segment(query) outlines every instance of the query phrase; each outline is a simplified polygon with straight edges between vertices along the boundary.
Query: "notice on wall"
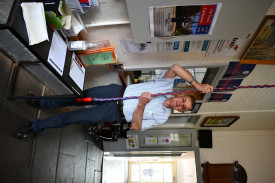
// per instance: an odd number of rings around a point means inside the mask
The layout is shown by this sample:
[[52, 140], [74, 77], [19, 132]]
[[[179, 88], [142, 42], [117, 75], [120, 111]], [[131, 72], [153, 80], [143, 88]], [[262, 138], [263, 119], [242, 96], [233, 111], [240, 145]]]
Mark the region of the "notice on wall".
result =
[[256, 65], [254, 64], [241, 64], [238, 62], [230, 62], [228, 67], [222, 78], [223, 79], [229, 79], [227, 78], [234, 79], [242, 79], [246, 77], [250, 74], [251, 74], [254, 69]]
[[225, 90], [227, 89], [222, 90], [218, 90], [219, 92], [230, 91], [234, 91], [237, 89], [233, 89], [229, 87], [236, 87], [240, 86], [242, 81], [244, 80], [242, 79], [229, 79], [227, 80], [220, 80], [216, 87], [217, 88], [224, 88], [228, 87], [230, 89]]
[[159, 52], [164, 52], [175, 51], [179, 51], [181, 52], [183, 48], [183, 42], [177, 41], [173, 42], [168, 42], [158, 43], [158, 46]]
[[158, 144], [158, 140], [157, 137], [145, 137], [145, 145], [157, 145]]
[[208, 98], [208, 102], [226, 102], [231, 98], [232, 94], [224, 93], [211, 93], [211, 95], [209, 99]]
[[149, 7], [150, 27], [151, 37], [168, 37], [175, 36], [198, 35], [211, 35], [214, 29], [222, 4], [220, 3], [218, 4], [191, 5], [181, 6], [172, 6], [166, 7], [168, 6]]
[[206, 51], [208, 47], [210, 41], [208, 40], [198, 40], [196, 41], [185, 41], [184, 44], [183, 52], [197, 52]]
[[158, 144], [162, 145], [166, 145], [171, 144], [171, 137], [158, 137]]
[[126, 144], [126, 148], [129, 149], [135, 149], [139, 148], [138, 136], [136, 135], [127, 135]]
[[156, 52], [156, 43], [145, 43], [135, 44], [133, 40], [134, 39], [121, 39], [120, 41], [123, 53], [139, 53], [152, 52]]
[[235, 56], [240, 52], [238, 51], [242, 50], [247, 40], [248, 39], [241, 39], [236, 38], [232, 39], [228, 39], [230, 40], [225, 39], [217, 40], [212, 40], [207, 51], [206, 56], [207, 57], [211, 57], [228, 56]]

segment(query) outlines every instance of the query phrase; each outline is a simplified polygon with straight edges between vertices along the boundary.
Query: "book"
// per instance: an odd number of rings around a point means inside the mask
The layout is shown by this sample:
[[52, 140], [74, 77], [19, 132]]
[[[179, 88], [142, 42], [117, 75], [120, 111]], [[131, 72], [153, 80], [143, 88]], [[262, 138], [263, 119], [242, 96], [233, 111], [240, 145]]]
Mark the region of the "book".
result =
[[57, 31], [54, 31], [51, 43], [50, 52], [49, 50], [48, 60], [47, 60], [54, 69], [62, 76], [63, 74], [66, 57], [67, 47], [67, 45], [60, 35]]
[[81, 60], [85, 67], [91, 66], [94, 65], [113, 64], [118, 63], [116, 57], [114, 53], [114, 47], [106, 47], [104, 48], [96, 49], [92, 50], [88, 50], [81, 54], [79, 56]]
[[48, 35], [46, 24], [44, 9], [43, 3], [29, 2], [23, 2], [25, 3], [21, 3], [22, 10], [25, 23], [28, 35], [29, 41], [29, 45], [32, 45], [37, 44], [46, 40], [49, 40]]
[[81, 62], [75, 54], [76, 53], [73, 53], [71, 63], [69, 75], [82, 91], [84, 87], [85, 72], [86, 70], [85, 68], [82, 64]]

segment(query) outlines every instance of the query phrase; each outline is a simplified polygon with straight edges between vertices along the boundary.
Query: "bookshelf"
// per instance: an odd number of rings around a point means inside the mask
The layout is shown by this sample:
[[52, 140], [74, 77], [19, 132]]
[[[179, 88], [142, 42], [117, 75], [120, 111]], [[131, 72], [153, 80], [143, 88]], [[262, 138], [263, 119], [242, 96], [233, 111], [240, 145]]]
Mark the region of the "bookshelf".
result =
[[[35, 45], [31, 46], [28, 43], [28, 37], [26, 28], [22, 13], [21, 2], [32, 2], [32, 0], [22, 0], [16, 1], [16, 0], [11, 3], [10, 1], [6, 1], [5, 8], [1, 10], [1, 14], [6, 15], [0, 18], [0, 49], [3, 53], [7, 55], [16, 63], [21, 65], [25, 68], [31, 72], [40, 80], [57, 94], [75, 94], [78, 96], [82, 96], [83, 92], [77, 85], [70, 77], [69, 75], [72, 53], [71, 51], [67, 50], [64, 69], [63, 75], [58, 74], [56, 70], [47, 62], [49, 52], [51, 45], [51, 41], [53, 34], [53, 30], [47, 28], [49, 39], [49, 41], [45, 41]], [[62, 36], [61, 32], [58, 33]], [[66, 39], [64, 35], [64, 39]]]

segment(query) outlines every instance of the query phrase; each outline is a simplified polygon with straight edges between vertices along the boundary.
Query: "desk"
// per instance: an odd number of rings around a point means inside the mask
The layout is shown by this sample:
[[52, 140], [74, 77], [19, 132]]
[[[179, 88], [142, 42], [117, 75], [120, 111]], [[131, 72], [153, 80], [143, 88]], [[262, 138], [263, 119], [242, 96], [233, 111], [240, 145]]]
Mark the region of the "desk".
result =
[[72, 53], [71, 51], [67, 50], [66, 58], [63, 75], [59, 75], [57, 72], [47, 61], [48, 56], [51, 44], [51, 40], [53, 35], [53, 30], [48, 28], [49, 41], [45, 41], [35, 45], [29, 47], [28, 41], [28, 37], [26, 28], [22, 13], [21, 2], [32, 2], [32, 0], [16, 0], [10, 5], [10, 9], [0, 10], [7, 14], [7, 19], [3, 18], [0, 19], [0, 41], [1, 51], [8, 55], [16, 62], [20, 64], [24, 64], [26, 62], [32, 62], [30, 63], [41, 65], [48, 70], [47, 72], [52, 76], [49, 76], [53, 78], [47, 78], [52, 81], [55, 80], [52, 84], [53, 86], [61, 88], [64, 87], [64, 89], [59, 92], [53, 91], [58, 94], [73, 93], [78, 96], [82, 96], [83, 92], [77, 85], [70, 77], [69, 75]]

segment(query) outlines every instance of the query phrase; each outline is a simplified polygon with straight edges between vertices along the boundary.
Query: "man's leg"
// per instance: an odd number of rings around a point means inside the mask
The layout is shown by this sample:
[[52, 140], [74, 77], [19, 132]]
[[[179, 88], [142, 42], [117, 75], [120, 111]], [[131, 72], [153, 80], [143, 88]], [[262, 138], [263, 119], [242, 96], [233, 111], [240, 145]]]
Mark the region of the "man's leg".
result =
[[39, 119], [35, 121], [30, 125], [29, 125], [27, 129], [22, 128], [17, 131], [17, 138], [25, 138], [30, 134], [33, 132], [37, 132], [38, 133], [48, 128], [57, 128], [64, 127], [68, 125], [78, 124], [99, 123], [109, 122], [120, 121], [121, 117], [117, 108], [117, 103], [116, 101], [113, 101], [109, 102], [105, 102], [102, 104], [98, 106], [79, 110], [65, 113], [54, 116], [44, 119], [41, 120]]
[[[94, 101], [90, 103], [84, 102], [77, 102], [76, 99], [79, 98], [74, 95], [63, 95], [59, 98], [42, 98], [40, 104], [41, 108], [55, 108], [69, 106], [75, 106], [94, 105], [99, 105], [103, 102], [94, 102]], [[85, 90], [83, 96], [84, 98], [88, 97], [97, 98], [106, 98], [119, 97], [122, 87], [121, 85], [113, 84], [105, 86], [100, 86], [92, 88]]]
[[57, 128], [64, 127], [68, 125], [79, 124], [98, 123], [102, 123], [110, 121], [111, 122], [121, 120], [121, 118], [117, 108], [117, 104], [116, 101], [110, 101], [112, 102], [107, 102], [97, 106], [79, 110], [65, 113], [54, 116], [41, 120], [36, 120], [32, 125], [34, 133], [35, 132], [40, 132], [44, 129], [51, 128]]

